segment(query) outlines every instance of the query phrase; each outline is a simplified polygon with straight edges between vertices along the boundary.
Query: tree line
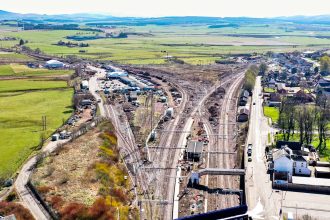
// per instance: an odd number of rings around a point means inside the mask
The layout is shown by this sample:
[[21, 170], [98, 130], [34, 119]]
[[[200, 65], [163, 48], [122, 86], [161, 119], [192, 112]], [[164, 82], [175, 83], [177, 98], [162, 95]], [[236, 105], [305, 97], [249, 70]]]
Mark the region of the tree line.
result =
[[329, 124], [330, 114], [330, 102], [328, 98], [323, 95], [317, 96], [316, 105], [303, 105], [294, 100], [289, 97], [283, 98], [281, 105], [279, 109], [279, 117], [278, 124], [280, 129], [283, 134], [283, 139], [286, 141], [292, 140], [294, 134], [299, 134], [299, 142], [302, 144], [311, 144], [314, 136], [317, 136], [319, 141], [317, 148], [320, 152], [324, 151], [326, 148], [326, 142], [328, 139]]

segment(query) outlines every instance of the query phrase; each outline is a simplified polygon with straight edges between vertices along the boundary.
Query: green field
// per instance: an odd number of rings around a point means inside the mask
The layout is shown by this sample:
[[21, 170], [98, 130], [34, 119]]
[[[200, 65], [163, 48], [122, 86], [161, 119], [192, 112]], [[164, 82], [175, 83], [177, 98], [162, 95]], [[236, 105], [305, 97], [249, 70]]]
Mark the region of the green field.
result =
[[[124, 39], [115, 39], [113, 38], [83, 41], [91, 46], [84, 48], [87, 53], [80, 53], [81, 48], [77, 47], [71, 48], [64, 46], [59, 46], [55, 45], [59, 40], [68, 41], [65, 37], [75, 35], [91, 35], [91, 32], [70, 30], [42, 31], [5, 32], [0, 35], [17, 37], [28, 41], [27, 46], [33, 49], [39, 48], [45, 53], [57, 56], [75, 55], [98, 60], [111, 60], [122, 63], [137, 64], [161, 64], [166, 62], [165, 55], [163, 51], [167, 51], [170, 56], [174, 56], [188, 63], [195, 64], [205, 64], [214, 63], [214, 60], [220, 59], [222, 55], [241, 53], [263, 53], [270, 50], [275, 51], [286, 51], [301, 50], [309, 48], [315, 49], [330, 46], [330, 39], [325, 39], [317, 38], [308, 31], [295, 31], [285, 32], [283, 25], [265, 26], [250, 26], [248, 25], [237, 28], [218, 28], [212, 29], [202, 25], [194, 26], [187, 26], [173, 25], [165, 26], [148, 25], [144, 26], [117, 26], [115, 30], [137, 33], [137, 35], [130, 35]], [[9, 47], [19, 43], [15, 41], [8, 41], [4, 46]], [[319, 35], [326, 34], [330, 34], [327, 32], [318, 32]], [[259, 34], [268, 37], [256, 37]]]
[[46, 89], [65, 88], [67, 87], [67, 82], [65, 81], [46, 81], [35, 79], [16, 79], [14, 80], [0, 80], [0, 93], [7, 92], [12, 92], [29, 91]]
[[[72, 101], [73, 89], [68, 87], [66, 80], [56, 80], [53, 78], [62, 75], [69, 75], [72, 71], [61, 70], [31, 69], [24, 65], [11, 64], [0, 66], [0, 76], [4, 77], [0, 82], [0, 141], [0, 150], [1, 154], [0, 161], [0, 178], [8, 178], [15, 172], [40, 142], [41, 134], [47, 137], [63, 123], [72, 113]], [[47, 130], [42, 132], [41, 120], [42, 116], [47, 116]], [[29, 78], [17, 79], [16, 76], [29, 76]]]
[[69, 75], [74, 71], [70, 70], [51, 70], [40, 68], [30, 68], [25, 65], [13, 64], [9, 64], [11, 65], [0, 65], [0, 76], [44, 76], [63, 75]]
[[271, 118], [272, 122], [273, 123], [277, 123], [277, 122], [279, 118], [279, 109], [275, 107], [264, 106], [263, 108], [264, 114], [267, 117]]
[[275, 89], [267, 87], [264, 87], [264, 92], [267, 93], [274, 93], [275, 91]]
[[[8, 62], [20, 62], [33, 61], [34, 59], [25, 55], [21, 54], [13, 53], [1, 52], [0, 50], [0, 61], [5, 62], [3, 61]], [[9, 46], [6, 46], [7, 44], [3, 45], [5, 46], [7, 47]], [[9, 45], [11, 45], [10, 43]]]
[[19, 94], [0, 98], [0, 104], [1, 108], [0, 115], [0, 121], [1, 125], [0, 130], [0, 149], [1, 153], [0, 162], [0, 177], [8, 177], [17, 169], [39, 143], [42, 132], [43, 134], [41, 120], [42, 116], [47, 116], [47, 130], [44, 135], [49, 135], [62, 124], [63, 119], [67, 119], [71, 115], [72, 111], [71, 105], [72, 89], [64, 89], [66, 90], [46, 91], [42, 91]]

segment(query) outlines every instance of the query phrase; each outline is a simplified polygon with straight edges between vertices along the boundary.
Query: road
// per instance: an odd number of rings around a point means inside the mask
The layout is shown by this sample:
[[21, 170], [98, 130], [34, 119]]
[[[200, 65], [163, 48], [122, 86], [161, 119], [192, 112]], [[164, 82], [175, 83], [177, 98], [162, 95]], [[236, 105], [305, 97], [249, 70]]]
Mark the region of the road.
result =
[[247, 163], [247, 156], [245, 159], [246, 170], [245, 183], [247, 202], [250, 215], [255, 219], [280, 219], [279, 213], [282, 205], [283, 213], [292, 212], [295, 216], [297, 212], [300, 217], [305, 214], [309, 214], [314, 218], [322, 220], [329, 219], [330, 213], [330, 196], [319, 194], [295, 192], [287, 191], [273, 190], [271, 184], [270, 178], [266, 171], [266, 161], [264, 155], [265, 147], [268, 141], [268, 133], [272, 133], [273, 129], [268, 124], [268, 119], [263, 115], [262, 104], [262, 98], [258, 95], [262, 92], [261, 83], [261, 78], [257, 76], [256, 85], [253, 93], [252, 102], [257, 103], [251, 107], [249, 130], [247, 144], [251, 143], [253, 145], [252, 162]]
[[[46, 220], [51, 218], [48, 214], [39, 203], [35, 198], [26, 185], [28, 183], [29, 179], [32, 174], [33, 170], [34, 169], [30, 169], [33, 168], [37, 162], [37, 156], [34, 156], [25, 163], [22, 168], [14, 184], [14, 188], [16, 189], [17, 194], [20, 199], [21, 204], [22, 204], [28, 209], [29, 209], [34, 218], [40, 220]], [[58, 145], [56, 144], [62, 144], [68, 141], [69, 140], [60, 140], [58, 141], [50, 142], [43, 148], [42, 152], [49, 153], [53, 152], [57, 147]]]

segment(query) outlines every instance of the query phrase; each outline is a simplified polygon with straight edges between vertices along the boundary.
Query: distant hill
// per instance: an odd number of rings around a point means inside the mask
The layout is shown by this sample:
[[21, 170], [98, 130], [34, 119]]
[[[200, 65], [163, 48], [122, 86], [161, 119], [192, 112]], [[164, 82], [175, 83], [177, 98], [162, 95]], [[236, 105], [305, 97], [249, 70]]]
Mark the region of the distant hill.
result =
[[86, 13], [53, 15], [31, 14], [24, 14], [16, 13], [0, 10], [0, 20], [11, 19], [21, 19], [30, 22], [43, 23], [47, 22], [70, 23], [87, 23], [92, 26], [95, 25], [133, 25], [137, 26], [150, 25], [189, 25], [197, 25], [199, 24], [208, 25], [214, 28], [218, 28], [230, 23], [230, 26], [238, 26], [242, 24], [252, 24], [256, 23], [263, 24], [267, 24], [286, 21], [299, 24], [323, 24], [330, 25], [330, 15], [308, 16], [277, 17], [271, 18], [234, 17], [214, 17], [192, 16], [182, 16], [154, 17], [147, 18], [135, 17], [114, 17], [110, 15], [102, 14], [90, 14]]

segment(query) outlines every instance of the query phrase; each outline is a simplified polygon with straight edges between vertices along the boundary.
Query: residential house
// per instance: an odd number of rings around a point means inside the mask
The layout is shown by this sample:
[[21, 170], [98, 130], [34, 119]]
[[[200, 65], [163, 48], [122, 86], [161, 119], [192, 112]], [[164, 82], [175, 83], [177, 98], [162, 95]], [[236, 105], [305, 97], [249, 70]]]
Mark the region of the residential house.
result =
[[277, 184], [284, 184], [290, 182], [293, 172], [293, 162], [290, 157], [289, 153], [283, 149], [280, 149], [273, 152], [273, 157], [274, 171], [273, 176], [274, 174], [274, 182]]
[[276, 82], [273, 78], [271, 79], [270, 79], [268, 83], [268, 87], [271, 88], [275, 89], [276, 87]]
[[280, 94], [286, 94], [287, 92], [287, 90], [284, 83], [278, 83], [277, 86], [277, 92]]
[[302, 156], [296, 155], [292, 155], [291, 158], [293, 161], [293, 171], [294, 175], [300, 175], [309, 176], [311, 175], [311, 171], [308, 168], [308, 163], [306, 159]]
[[310, 94], [307, 93], [302, 90], [300, 90], [295, 94], [294, 93], [293, 97], [297, 102], [304, 103], [309, 103], [314, 101], [314, 97]]

